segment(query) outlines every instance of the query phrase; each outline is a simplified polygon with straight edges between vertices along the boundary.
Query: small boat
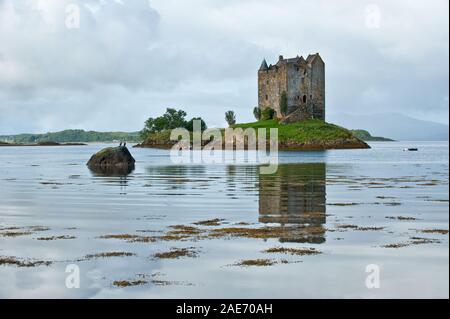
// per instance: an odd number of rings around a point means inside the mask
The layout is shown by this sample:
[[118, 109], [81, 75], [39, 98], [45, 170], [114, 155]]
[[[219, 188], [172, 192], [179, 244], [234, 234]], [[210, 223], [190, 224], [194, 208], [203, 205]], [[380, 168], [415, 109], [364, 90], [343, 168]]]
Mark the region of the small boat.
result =
[[418, 151], [418, 148], [405, 148], [404, 151], [414, 151], [414, 152]]

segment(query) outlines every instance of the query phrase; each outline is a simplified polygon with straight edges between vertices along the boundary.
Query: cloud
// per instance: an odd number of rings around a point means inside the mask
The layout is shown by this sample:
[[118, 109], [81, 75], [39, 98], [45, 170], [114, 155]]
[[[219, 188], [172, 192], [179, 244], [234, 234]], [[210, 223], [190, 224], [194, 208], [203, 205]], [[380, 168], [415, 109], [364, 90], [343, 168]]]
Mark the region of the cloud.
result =
[[[45, 131], [73, 128], [105, 130], [139, 130], [146, 118], [162, 112], [167, 107], [185, 108], [191, 116], [202, 115], [212, 127], [223, 124], [223, 113], [229, 109], [235, 110], [240, 121], [252, 120], [252, 108], [257, 104], [256, 71], [263, 57], [274, 63], [278, 55], [291, 56], [320, 52], [327, 64], [327, 111], [353, 113], [394, 111], [431, 120], [448, 121], [448, 1], [440, 0], [431, 2], [400, 0], [395, 2], [384, 0], [367, 2], [344, 0], [338, 5], [329, 0], [308, 1], [234, 0], [197, 0], [185, 1], [163, 0], [87, 0], [28, 0], [24, 1], [0, 0], [0, 133], [13, 133], [27, 131]], [[78, 4], [80, 15], [80, 28], [71, 29], [66, 26], [68, 4]]]
[[154, 39], [159, 18], [158, 14], [142, 1], [127, 1], [127, 6], [114, 1], [99, 2], [99, 9], [94, 12], [88, 9], [89, 5], [79, 5], [80, 19], [80, 29], [70, 29], [66, 27], [66, 8], [72, 2], [59, 0], [27, 1], [25, 5], [13, 4], [13, 0], [5, 0], [0, 13], [2, 24], [1, 37], [8, 44], [0, 51], [3, 58], [2, 68], [7, 70], [6, 76], [1, 76], [0, 80], [3, 85], [12, 89], [53, 89], [90, 90], [96, 85], [109, 85], [134, 86], [152, 79], [144, 75], [149, 63], [141, 67], [148, 54], [147, 48]]

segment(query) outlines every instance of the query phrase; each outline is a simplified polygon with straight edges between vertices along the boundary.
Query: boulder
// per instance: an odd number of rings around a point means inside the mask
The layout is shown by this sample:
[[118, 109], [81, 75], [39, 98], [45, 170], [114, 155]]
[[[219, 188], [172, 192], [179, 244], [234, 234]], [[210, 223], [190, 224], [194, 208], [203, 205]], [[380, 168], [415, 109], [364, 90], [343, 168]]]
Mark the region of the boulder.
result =
[[130, 171], [134, 169], [135, 165], [135, 160], [132, 156], [127, 147], [109, 147], [111, 148], [106, 148], [93, 155], [86, 165], [92, 170], [107, 171]]

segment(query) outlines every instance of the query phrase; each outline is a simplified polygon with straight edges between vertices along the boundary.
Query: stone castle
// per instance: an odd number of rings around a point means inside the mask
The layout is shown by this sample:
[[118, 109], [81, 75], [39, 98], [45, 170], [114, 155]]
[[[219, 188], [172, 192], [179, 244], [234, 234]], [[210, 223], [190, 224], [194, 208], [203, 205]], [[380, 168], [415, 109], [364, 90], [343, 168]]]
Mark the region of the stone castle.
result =
[[[281, 55], [276, 65], [268, 65], [265, 59], [264, 59], [258, 72], [258, 106], [261, 111], [267, 108], [275, 109], [276, 117], [288, 123], [309, 119], [318, 119], [325, 120], [325, 64], [319, 54], [309, 55], [306, 59], [298, 56], [295, 58], [285, 59]], [[286, 107], [282, 110], [283, 100]]]

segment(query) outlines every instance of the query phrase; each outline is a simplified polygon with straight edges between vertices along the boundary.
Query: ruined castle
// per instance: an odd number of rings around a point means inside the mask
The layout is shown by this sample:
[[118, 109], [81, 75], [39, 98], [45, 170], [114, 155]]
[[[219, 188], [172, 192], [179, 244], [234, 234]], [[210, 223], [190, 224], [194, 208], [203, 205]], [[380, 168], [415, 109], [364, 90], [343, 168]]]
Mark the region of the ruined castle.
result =
[[308, 55], [307, 59], [298, 56], [295, 58], [285, 59], [281, 56], [276, 64], [269, 66], [264, 59], [258, 72], [258, 106], [261, 111], [267, 108], [271, 108], [275, 110], [277, 118], [281, 119], [287, 123], [299, 121], [307, 119], [318, 119], [325, 120], [325, 64], [319, 54]]

